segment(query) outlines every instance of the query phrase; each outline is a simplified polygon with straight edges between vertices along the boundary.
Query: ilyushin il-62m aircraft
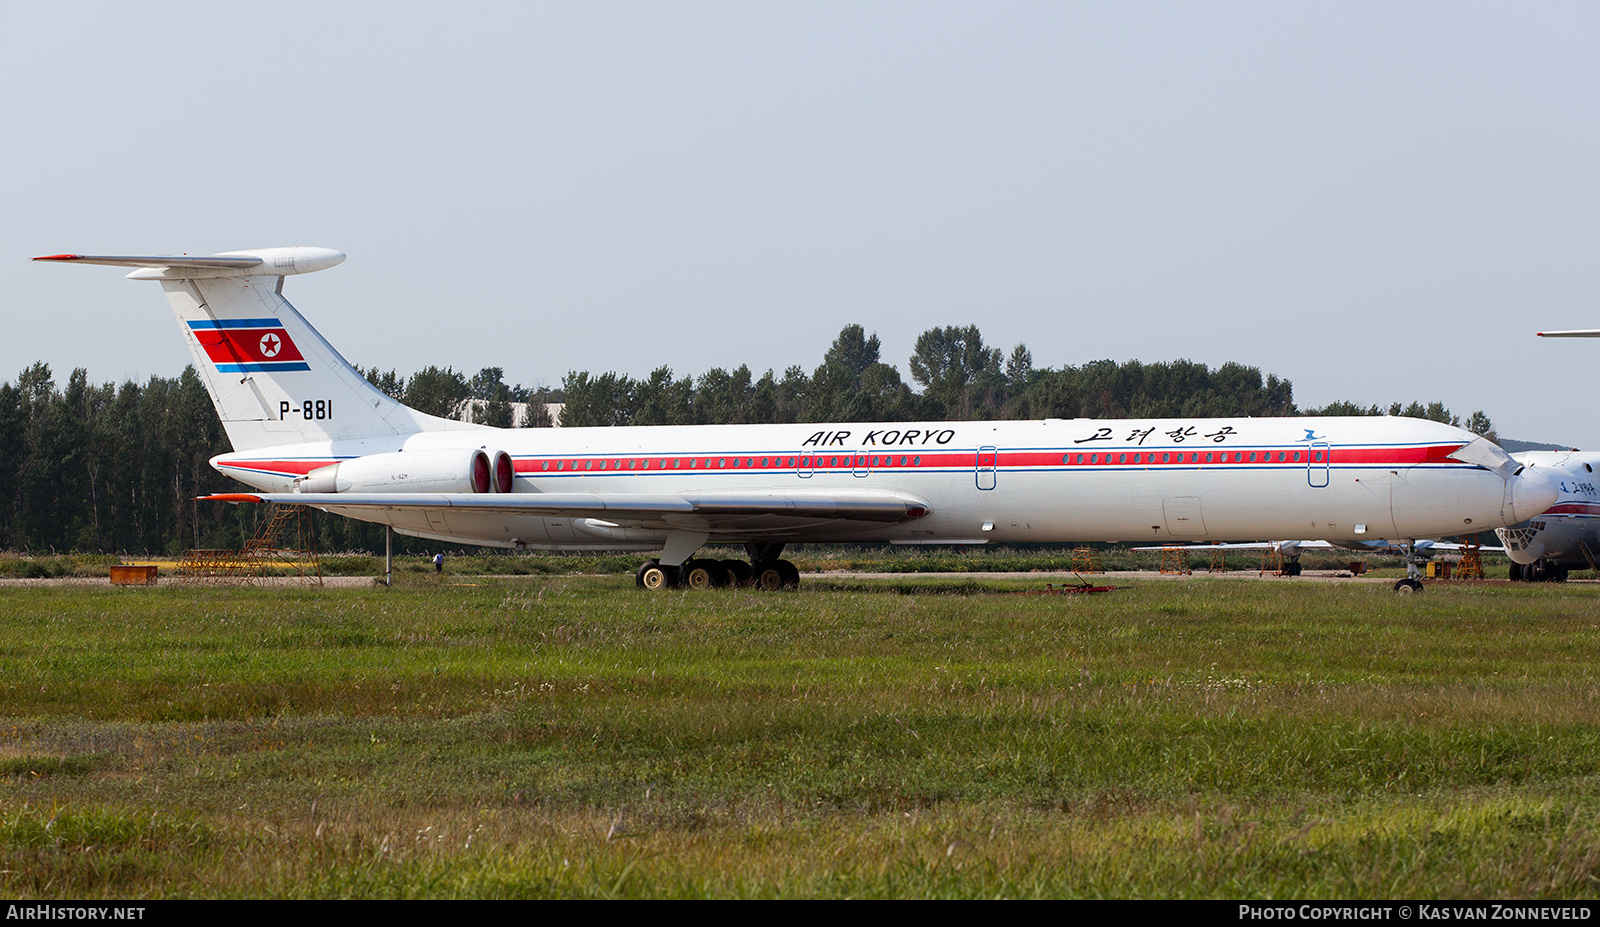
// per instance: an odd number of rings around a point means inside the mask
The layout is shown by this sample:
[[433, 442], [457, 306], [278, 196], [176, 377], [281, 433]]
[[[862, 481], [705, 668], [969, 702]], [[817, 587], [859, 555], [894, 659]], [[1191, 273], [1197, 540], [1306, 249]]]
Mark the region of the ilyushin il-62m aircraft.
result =
[[[36, 261], [134, 267], [128, 278], [161, 283], [235, 451], [212, 459], [214, 468], [258, 490], [207, 497], [224, 501], [292, 503], [386, 525], [405, 535], [506, 548], [660, 550], [636, 574], [644, 588], [716, 586], [739, 580], [767, 589], [795, 586], [799, 571], [780, 555], [792, 543], [887, 542], [895, 544], [1211, 540], [1309, 536], [1331, 539], [1434, 537], [1516, 524], [1546, 510], [1557, 498], [1550, 483], [1528, 476], [1496, 445], [1451, 425], [1399, 417], [1074, 420], [500, 429], [438, 418], [412, 410], [372, 386], [280, 295], [286, 277], [333, 267], [346, 256], [327, 249], [294, 246], [193, 257], [55, 254]], [[695, 558], [705, 544], [743, 544], [750, 563]]]

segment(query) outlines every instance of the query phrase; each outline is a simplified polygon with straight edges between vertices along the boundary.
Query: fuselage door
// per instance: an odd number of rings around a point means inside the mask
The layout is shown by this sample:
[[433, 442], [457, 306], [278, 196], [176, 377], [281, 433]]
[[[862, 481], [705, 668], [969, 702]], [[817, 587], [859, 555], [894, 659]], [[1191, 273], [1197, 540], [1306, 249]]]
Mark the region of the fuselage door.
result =
[[1164, 498], [1162, 503], [1164, 516], [1169, 533], [1175, 537], [1203, 537], [1208, 533], [1202, 517], [1201, 500], [1199, 496], [1176, 496]]
[[1331, 454], [1331, 446], [1326, 442], [1313, 442], [1308, 449], [1307, 468], [1308, 482], [1311, 487], [1319, 488], [1326, 487], [1329, 483], [1329, 470]]
[[993, 490], [996, 485], [996, 476], [998, 451], [996, 447], [988, 446], [978, 448], [976, 456], [975, 474], [976, 486], [978, 490]]
[[809, 478], [814, 474], [815, 458], [807, 451], [803, 451], [795, 457], [796, 473], [801, 478]]

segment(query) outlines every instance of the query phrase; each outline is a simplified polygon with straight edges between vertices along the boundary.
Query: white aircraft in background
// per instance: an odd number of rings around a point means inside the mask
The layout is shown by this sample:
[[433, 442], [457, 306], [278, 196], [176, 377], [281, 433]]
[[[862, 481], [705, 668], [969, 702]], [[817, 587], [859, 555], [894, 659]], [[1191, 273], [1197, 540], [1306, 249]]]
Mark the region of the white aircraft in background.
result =
[[[410, 409], [372, 386], [280, 294], [286, 276], [333, 267], [346, 257], [335, 250], [300, 247], [233, 252], [206, 257], [58, 254], [34, 260], [136, 267], [129, 278], [161, 283], [235, 451], [210, 461], [220, 471], [260, 491], [207, 497], [224, 501], [298, 504], [385, 525], [417, 537], [509, 548], [661, 550], [637, 571], [640, 586], [714, 586], [749, 576], [762, 588], [793, 586], [799, 572], [780, 556], [786, 543], [883, 542], [910, 544], [1185, 540], [1315, 536], [1333, 541], [1441, 536], [1516, 524], [1546, 510], [1556, 500], [1556, 487], [1526, 473], [1498, 446], [1455, 426], [1400, 417], [1075, 420], [500, 429], [437, 418]], [[752, 563], [692, 558], [707, 543], [743, 543]], [[1421, 589], [1414, 567], [1403, 588]]]
[[1524, 523], [1495, 529], [1512, 561], [1510, 579], [1528, 581], [1564, 581], [1571, 569], [1596, 569], [1600, 550], [1600, 478], [1600, 453], [1574, 451], [1524, 451], [1512, 456], [1531, 473], [1541, 474], [1546, 482], [1557, 485], [1558, 499], [1546, 512]]
[[[1596, 569], [1600, 550], [1600, 494], [1597, 490], [1596, 467], [1600, 467], [1600, 453], [1571, 451], [1526, 451], [1511, 455], [1520, 463], [1531, 468], [1542, 468], [1545, 478], [1558, 486], [1558, 500], [1545, 514], [1526, 523], [1495, 529], [1512, 561], [1510, 579], [1526, 581], [1564, 581], [1570, 569]], [[1578, 338], [1600, 338], [1600, 329], [1537, 332], [1538, 337]]]

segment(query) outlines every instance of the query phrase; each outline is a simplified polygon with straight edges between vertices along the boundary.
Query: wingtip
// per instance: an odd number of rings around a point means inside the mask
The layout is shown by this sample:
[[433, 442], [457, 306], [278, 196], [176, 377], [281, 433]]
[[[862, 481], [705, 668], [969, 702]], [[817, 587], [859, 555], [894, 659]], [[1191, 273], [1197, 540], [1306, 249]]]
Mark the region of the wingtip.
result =
[[48, 255], [31, 258], [34, 261], [71, 261], [80, 260], [82, 256], [77, 254], [65, 253], [61, 254]]

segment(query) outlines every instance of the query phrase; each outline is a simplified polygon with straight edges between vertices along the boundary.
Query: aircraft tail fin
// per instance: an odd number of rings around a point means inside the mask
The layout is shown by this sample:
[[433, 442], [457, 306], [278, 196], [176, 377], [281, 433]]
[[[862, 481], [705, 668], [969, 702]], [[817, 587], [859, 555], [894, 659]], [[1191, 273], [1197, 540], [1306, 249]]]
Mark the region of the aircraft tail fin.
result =
[[54, 254], [34, 260], [136, 267], [129, 279], [159, 280], [182, 327], [196, 365], [236, 452], [287, 444], [404, 435], [424, 431], [471, 429], [479, 427], [416, 412], [375, 388], [327, 342], [281, 294], [284, 277], [333, 267], [345, 259], [342, 253], [322, 248], [294, 247], [235, 252], [200, 257]]

